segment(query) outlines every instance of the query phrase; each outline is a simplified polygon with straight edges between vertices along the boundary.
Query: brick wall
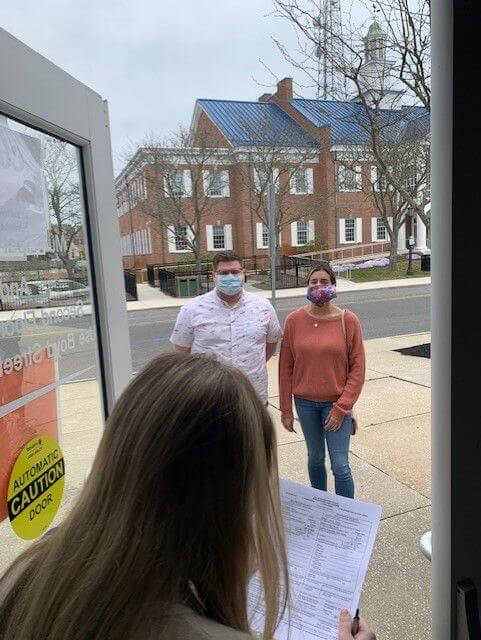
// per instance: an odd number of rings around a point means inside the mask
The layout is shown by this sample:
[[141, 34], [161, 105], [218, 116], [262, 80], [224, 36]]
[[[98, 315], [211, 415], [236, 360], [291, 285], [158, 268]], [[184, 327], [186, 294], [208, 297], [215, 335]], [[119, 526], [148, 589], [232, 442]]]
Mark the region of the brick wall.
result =
[[[313, 181], [314, 193], [310, 195], [292, 195], [287, 198], [290, 218], [305, 216], [306, 220], [314, 220], [316, 239], [329, 249], [344, 245], [339, 243], [339, 220], [347, 218], [362, 218], [362, 244], [370, 243], [372, 239], [371, 220], [379, 215], [371, 199], [364, 192], [340, 192], [336, 194], [335, 159], [330, 147], [330, 131], [328, 127], [316, 128], [288, 104], [287, 100], [292, 96], [292, 80], [288, 78], [280, 82], [275, 95], [266, 94], [259, 99], [273, 101], [304, 129], [308, 134], [319, 142], [318, 160], [305, 165], [313, 169]], [[246, 162], [220, 167], [229, 172], [230, 196], [213, 200], [211, 210], [202, 220], [202, 251], [207, 251], [206, 225], [232, 225], [233, 247], [242, 257], [266, 255], [267, 250], [257, 248], [256, 223], [260, 221], [251, 212], [247, 175], [249, 169]], [[125, 268], [144, 269], [147, 264], [173, 264], [179, 262], [184, 254], [170, 253], [166, 230], [161, 228], [157, 221], [143, 212], [139, 206], [119, 218], [120, 232], [122, 236], [150, 227], [152, 243], [152, 254], [123, 257]], [[193, 147], [209, 140], [209, 146], [228, 149], [230, 144], [205, 113], [201, 110], [193, 140]], [[281, 252], [285, 254], [296, 253], [298, 247], [292, 247], [291, 228], [288, 222], [281, 233]], [[370, 166], [364, 166], [362, 175], [363, 185], [367, 191], [370, 187]], [[142, 171], [152, 172], [152, 167], [145, 166]], [[189, 207], [189, 199], [186, 198], [186, 211]], [[148, 200], [153, 198], [149, 189]]]

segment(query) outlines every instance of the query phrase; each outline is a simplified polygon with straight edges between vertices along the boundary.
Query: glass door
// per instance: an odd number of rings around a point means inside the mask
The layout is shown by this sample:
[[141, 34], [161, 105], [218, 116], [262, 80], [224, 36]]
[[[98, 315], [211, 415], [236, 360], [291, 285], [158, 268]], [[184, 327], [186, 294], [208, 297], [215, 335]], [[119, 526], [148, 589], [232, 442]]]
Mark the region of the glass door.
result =
[[[0, 571], [15, 557], [24, 543], [15, 537], [8, 524], [6, 495], [13, 464], [28, 441], [46, 434], [60, 441], [65, 461], [65, 484], [62, 508], [57, 517], [61, 518], [74, 498], [89, 468], [97, 447], [103, 423], [103, 395], [93, 293], [93, 283], [80, 151], [73, 145], [2, 116], [0, 123], [0, 521], [0, 547], [5, 547], [0, 555]], [[31, 516], [32, 521], [38, 516], [33, 509]]]
[[[0, 58], [10, 63], [0, 66], [0, 574], [31, 540], [39, 537], [64, 519], [91, 468], [106, 416], [132, 375], [129, 339], [115, 203], [109, 126], [106, 102], [96, 93], [0, 28]], [[56, 491], [49, 490], [53, 481], [62, 486], [59, 510], [44, 518]], [[38, 457], [50, 441], [55, 448], [42, 458]], [[25, 525], [22, 537], [15, 526], [21, 518]]]

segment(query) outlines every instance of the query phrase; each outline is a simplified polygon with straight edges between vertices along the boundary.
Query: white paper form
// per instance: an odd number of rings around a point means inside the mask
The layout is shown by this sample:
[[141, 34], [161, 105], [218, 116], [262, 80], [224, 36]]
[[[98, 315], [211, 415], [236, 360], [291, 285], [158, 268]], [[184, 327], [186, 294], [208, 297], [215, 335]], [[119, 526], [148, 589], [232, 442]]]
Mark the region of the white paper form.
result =
[[[286, 536], [292, 603], [290, 619], [287, 611], [275, 635], [276, 640], [337, 640], [340, 610], [347, 609], [354, 615], [359, 602], [362, 586], [375, 540], [381, 513], [381, 506], [356, 501], [285, 480], [281, 480], [281, 499]], [[252, 582], [249, 595], [254, 630], [262, 631], [262, 614], [255, 610], [261, 599], [262, 590], [257, 576]]]

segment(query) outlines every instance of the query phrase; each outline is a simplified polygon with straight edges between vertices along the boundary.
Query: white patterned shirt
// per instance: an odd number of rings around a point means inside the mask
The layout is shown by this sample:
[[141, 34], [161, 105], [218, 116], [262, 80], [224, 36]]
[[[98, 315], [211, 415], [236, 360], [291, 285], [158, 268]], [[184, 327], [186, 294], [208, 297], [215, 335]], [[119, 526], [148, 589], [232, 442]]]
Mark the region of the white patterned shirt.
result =
[[222, 300], [215, 289], [188, 302], [180, 311], [170, 340], [174, 345], [189, 347], [192, 353], [202, 353], [212, 357], [218, 361], [232, 366], [242, 371], [249, 379], [265, 404], [268, 398], [268, 385], [266, 361], [266, 343], [278, 343], [282, 336], [282, 331], [276, 314], [270, 302], [252, 293], [244, 291], [238, 303], [232, 307]]

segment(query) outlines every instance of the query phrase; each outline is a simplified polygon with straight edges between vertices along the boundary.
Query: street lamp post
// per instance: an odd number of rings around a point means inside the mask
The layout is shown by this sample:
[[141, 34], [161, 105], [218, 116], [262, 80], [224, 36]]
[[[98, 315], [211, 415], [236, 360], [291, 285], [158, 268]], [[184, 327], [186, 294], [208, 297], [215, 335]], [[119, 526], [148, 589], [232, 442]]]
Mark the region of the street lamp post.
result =
[[273, 180], [271, 179], [268, 186], [268, 220], [269, 242], [270, 267], [271, 277], [271, 302], [275, 310], [276, 308], [276, 269], [277, 247], [277, 228], [276, 219], [275, 186]]
[[413, 250], [415, 243], [414, 236], [410, 235], [407, 242], [408, 246], [409, 255], [408, 256], [408, 262], [407, 275], [413, 275], [413, 267], [412, 260]]

